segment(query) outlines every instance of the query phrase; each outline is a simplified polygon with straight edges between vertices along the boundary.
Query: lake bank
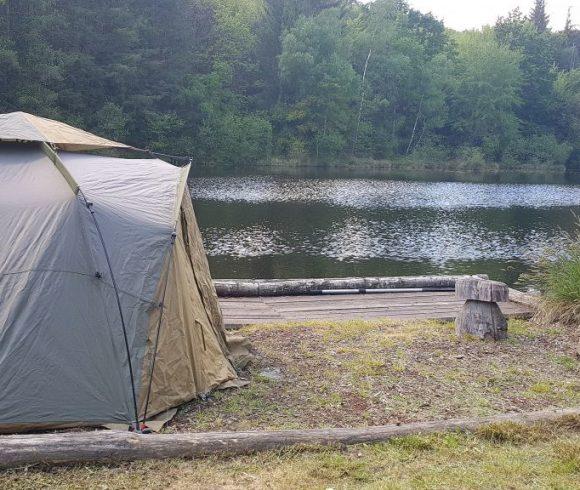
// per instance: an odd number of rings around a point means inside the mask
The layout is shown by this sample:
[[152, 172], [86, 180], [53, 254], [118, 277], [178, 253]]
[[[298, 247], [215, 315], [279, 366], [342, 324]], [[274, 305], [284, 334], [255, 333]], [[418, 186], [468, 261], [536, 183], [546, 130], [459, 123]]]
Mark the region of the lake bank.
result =
[[387, 178], [409, 180], [490, 183], [520, 183], [541, 184], [580, 183], [580, 170], [569, 170], [565, 166], [527, 165], [508, 166], [503, 164], [472, 164], [464, 161], [426, 162], [403, 160], [396, 161], [348, 158], [331, 162], [318, 162], [310, 160], [298, 160], [274, 158], [267, 161], [254, 162], [239, 166], [193, 165], [191, 175], [265, 175], [298, 176], [356, 177]]
[[269, 160], [256, 163], [256, 166], [273, 167], [316, 167], [337, 168], [360, 167], [370, 169], [399, 170], [432, 170], [483, 173], [504, 173], [508, 172], [527, 173], [565, 174], [567, 170], [565, 165], [519, 164], [512, 165], [508, 164], [477, 161], [455, 160], [435, 161], [435, 159], [422, 160], [407, 158], [391, 159], [377, 159], [353, 157], [343, 157], [336, 161], [302, 160], [274, 157]]

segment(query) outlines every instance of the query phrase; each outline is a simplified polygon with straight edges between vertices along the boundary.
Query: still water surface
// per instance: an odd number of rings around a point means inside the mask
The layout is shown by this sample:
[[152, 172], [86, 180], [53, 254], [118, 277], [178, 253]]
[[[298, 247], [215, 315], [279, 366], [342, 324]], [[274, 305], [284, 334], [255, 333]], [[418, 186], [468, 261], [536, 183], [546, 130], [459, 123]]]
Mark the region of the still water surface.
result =
[[196, 170], [190, 182], [194, 205], [209, 257], [212, 273], [215, 278], [272, 278], [471, 273], [488, 273], [491, 278], [513, 284], [547, 248], [560, 246], [564, 232], [573, 230], [575, 214], [580, 215], [580, 186], [563, 180], [557, 183], [518, 183], [515, 177], [501, 183], [458, 181], [458, 176], [384, 174], [380, 176], [350, 175], [311, 170], [302, 175], [211, 175], [206, 171]]

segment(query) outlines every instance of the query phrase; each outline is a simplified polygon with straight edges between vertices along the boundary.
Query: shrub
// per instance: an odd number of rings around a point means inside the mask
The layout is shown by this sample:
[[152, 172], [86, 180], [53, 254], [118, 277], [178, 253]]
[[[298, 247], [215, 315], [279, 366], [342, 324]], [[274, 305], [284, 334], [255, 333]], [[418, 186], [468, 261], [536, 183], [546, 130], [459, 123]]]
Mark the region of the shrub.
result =
[[466, 146], [459, 149], [457, 155], [457, 159], [461, 162], [471, 166], [481, 166], [485, 165], [485, 158], [483, 153], [481, 149], [476, 147], [470, 147]]
[[449, 161], [451, 158], [450, 150], [446, 147], [440, 139], [435, 137], [428, 137], [417, 147], [410, 156], [415, 161], [421, 163], [440, 163]]
[[203, 143], [206, 157], [206, 161], [231, 165], [246, 164], [268, 159], [271, 155], [272, 135], [272, 128], [269, 122], [260, 116], [231, 113], [207, 119], [202, 127], [200, 139]]
[[575, 232], [565, 235], [565, 245], [561, 251], [549, 251], [534, 267], [531, 273], [524, 277], [539, 289], [543, 294], [537, 319], [547, 322], [553, 322], [557, 321], [564, 324], [580, 325], [580, 221], [578, 219]]
[[515, 163], [537, 165], [565, 165], [572, 152], [572, 146], [567, 143], [560, 143], [553, 134], [547, 133], [538, 133], [515, 139], [509, 146], [505, 152], [504, 159], [504, 163]]

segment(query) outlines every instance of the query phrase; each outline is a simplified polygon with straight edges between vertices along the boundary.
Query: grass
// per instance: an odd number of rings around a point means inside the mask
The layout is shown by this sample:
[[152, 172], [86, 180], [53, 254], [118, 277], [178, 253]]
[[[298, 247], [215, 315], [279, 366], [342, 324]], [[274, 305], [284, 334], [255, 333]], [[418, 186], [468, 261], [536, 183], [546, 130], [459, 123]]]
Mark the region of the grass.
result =
[[566, 235], [564, 245], [561, 251], [548, 251], [545, 256], [538, 262], [530, 274], [524, 276], [525, 280], [535, 285], [543, 294], [538, 315], [535, 319], [542, 323], [550, 323], [559, 322], [576, 326], [580, 324], [580, 219], [578, 219], [575, 232]]
[[[495, 343], [456, 338], [452, 324], [429, 321], [358, 321], [249, 326], [241, 332], [250, 338], [256, 355], [255, 361], [245, 375], [251, 382], [248, 387], [233, 391], [217, 392], [205, 401], [197, 401], [183, 407], [166, 430], [172, 432], [192, 431], [348, 427], [474, 416], [484, 416], [513, 411], [518, 412], [580, 405], [580, 362], [573, 355], [576, 342], [573, 327], [546, 328], [521, 320], [510, 320], [508, 341]], [[281, 374], [280, 379], [271, 379], [263, 374], [274, 369]]]
[[[241, 389], [216, 392], [205, 401], [196, 401], [183, 407], [166, 432], [363, 426], [492, 414], [580, 405], [580, 362], [572, 355], [575, 346], [574, 329], [563, 325], [547, 328], [521, 320], [509, 321], [509, 340], [495, 343], [469, 339], [457, 340], [452, 324], [429, 321], [401, 322], [383, 320], [377, 321], [319, 322], [244, 327], [242, 333], [251, 338], [256, 358], [245, 375], [252, 383]], [[111, 465], [88, 465], [22, 468], [0, 473], [0, 488], [28, 489], [43, 488], [84, 489], [201, 488], [321, 488], [417, 489], [426, 488], [580, 488], [580, 417], [566, 417], [555, 423], [526, 426], [511, 423], [491, 424], [470, 434], [454, 432], [397, 438], [385, 443], [338, 448], [303, 447], [232, 458], [211, 457], [192, 461], [178, 460], [140, 462]]]
[[210, 458], [191, 461], [179, 460], [140, 462], [113, 465], [85, 465], [46, 468], [40, 467], [24, 468], [0, 473], [0, 487], [10, 489], [54, 488], [59, 489], [139, 489], [143, 488], [202, 489], [212, 488], [289, 489], [337, 489], [355, 488], [378, 489], [416, 489], [439, 488], [461, 489], [482, 488], [506, 489], [529, 488], [578, 488], [580, 484], [580, 417], [569, 417], [556, 423], [527, 426], [506, 423], [483, 427], [472, 434], [453, 432], [422, 436], [415, 435], [398, 438], [382, 444], [352, 446], [347, 448], [297, 448], [232, 458]]

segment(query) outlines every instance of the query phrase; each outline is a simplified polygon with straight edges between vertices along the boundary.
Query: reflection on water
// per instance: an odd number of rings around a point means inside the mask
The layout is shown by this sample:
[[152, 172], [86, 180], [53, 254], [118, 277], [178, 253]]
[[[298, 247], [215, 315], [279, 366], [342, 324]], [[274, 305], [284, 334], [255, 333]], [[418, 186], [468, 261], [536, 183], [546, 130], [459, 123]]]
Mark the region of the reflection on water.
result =
[[216, 199], [227, 202], [265, 203], [276, 202], [308, 202], [364, 209], [426, 208], [449, 209], [480, 207], [504, 208], [517, 205], [527, 207], [539, 208], [549, 206], [566, 206], [579, 204], [578, 188], [573, 186], [556, 186], [513, 184], [485, 184], [442, 182], [419, 182], [361, 179], [298, 179], [267, 177], [215, 177], [195, 179], [192, 183], [192, 192], [195, 199]]
[[564, 232], [574, 226], [573, 212], [580, 213], [580, 187], [569, 185], [490, 184], [445, 182], [425, 182], [377, 179], [313, 178], [259, 176], [231, 176], [227, 177], [196, 177], [190, 180], [191, 191], [214, 277], [254, 277], [258, 278], [287, 277], [333, 277], [349, 275], [394, 275], [438, 273], [488, 273], [494, 278], [512, 284], [547, 248], [559, 247]]

